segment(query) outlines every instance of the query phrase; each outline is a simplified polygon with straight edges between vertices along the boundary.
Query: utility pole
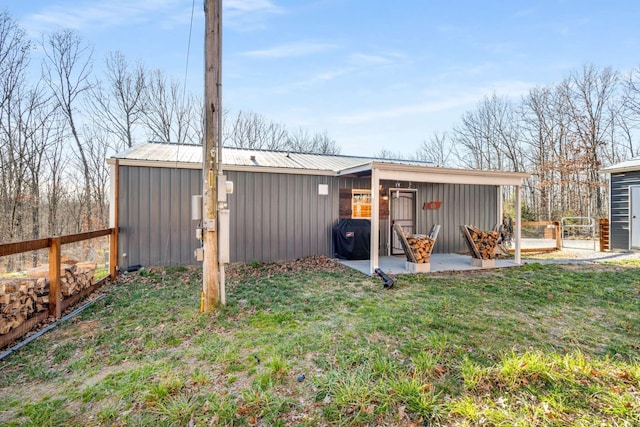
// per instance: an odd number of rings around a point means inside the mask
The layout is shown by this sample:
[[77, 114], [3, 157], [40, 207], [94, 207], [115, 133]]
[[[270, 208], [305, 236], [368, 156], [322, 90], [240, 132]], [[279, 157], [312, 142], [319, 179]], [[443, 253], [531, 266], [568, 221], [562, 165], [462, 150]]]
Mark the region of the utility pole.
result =
[[218, 188], [218, 175], [221, 171], [221, 97], [221, 30], [222, 0], [204, 0], [205, 16], [205, 138], [203, 146], [203, 217], [202, 232], [204, 252], [203, 269], [203, 308], [205, 312], [215, 309], [220, 301], [219, 277], [220, 271], [218, 255], [218, 236], [217, 227], [218, 205], [218, 191], [225, 191]]

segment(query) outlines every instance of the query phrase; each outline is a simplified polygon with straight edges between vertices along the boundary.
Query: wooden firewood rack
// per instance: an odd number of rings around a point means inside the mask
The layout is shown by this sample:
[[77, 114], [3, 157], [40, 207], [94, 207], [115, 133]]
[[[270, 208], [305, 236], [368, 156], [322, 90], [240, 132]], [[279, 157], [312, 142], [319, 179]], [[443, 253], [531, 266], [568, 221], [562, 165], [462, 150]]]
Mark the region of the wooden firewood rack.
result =
[[[398, 236], [405, 254], [408, 262], [419, 264], [429, 262], [431, 253], [435, 245], [441, 225], [433, 225], [428, 235], [413, 235], [405, 233], [399, 224], [394, 224], [393, 229]], [[417, 246], [421, 246], [420, 242], [428, 241], [426, 253], [417, 253]]]
[[460, 231], [467, 246], [473, 258], [484, 260], [491, 259], [495, 259], [495, 250], [499, 237], [499, 233], [495, 231], [484, 231], [472, 225], [460, 225]]

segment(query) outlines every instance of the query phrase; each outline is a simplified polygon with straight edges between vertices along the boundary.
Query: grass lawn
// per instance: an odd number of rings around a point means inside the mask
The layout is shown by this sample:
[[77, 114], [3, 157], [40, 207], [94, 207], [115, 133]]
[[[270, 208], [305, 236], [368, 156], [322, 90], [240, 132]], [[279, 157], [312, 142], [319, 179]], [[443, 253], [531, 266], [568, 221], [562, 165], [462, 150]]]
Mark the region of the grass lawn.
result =
[[287, 264], [234, 266], [228, 273], [228, 304], [213, 314], [198, 314], [202, 271], [190, 268], [149, 269], [122, 277], [120, 282], [103, 287], [106, 297], [76, 317], [0, 362], [0, 425], [68, 426], [73, 425], [138, 426], [418, 425], [549, 426], [640, 426], [640, 263], [593, 265], [531, 265], [509, 269], [465, 273], [398, 276], [395, 288], [384, 290], [381, 281], [317, 258]]

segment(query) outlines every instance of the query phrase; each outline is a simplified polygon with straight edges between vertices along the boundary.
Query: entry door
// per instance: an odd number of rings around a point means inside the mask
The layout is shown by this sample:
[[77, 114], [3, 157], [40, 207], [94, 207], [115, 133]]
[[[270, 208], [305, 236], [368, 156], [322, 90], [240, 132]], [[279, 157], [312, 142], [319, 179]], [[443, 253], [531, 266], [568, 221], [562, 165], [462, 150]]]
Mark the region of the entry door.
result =
[[640, 186], [630, 186], [630, 236], [631, 240], [630, 244], [631, 248], [640, 249]]
[[393, 230], [393, 225], [397, 224], [401, 225], [404, 231], [408, 233], [415, 233], [415, 191], [392, 190], [390, 196], [390, 222], [391, 228], [390, 232], [392, 236], [391, 255], [400, 255], [404, 253], [399, 238]]

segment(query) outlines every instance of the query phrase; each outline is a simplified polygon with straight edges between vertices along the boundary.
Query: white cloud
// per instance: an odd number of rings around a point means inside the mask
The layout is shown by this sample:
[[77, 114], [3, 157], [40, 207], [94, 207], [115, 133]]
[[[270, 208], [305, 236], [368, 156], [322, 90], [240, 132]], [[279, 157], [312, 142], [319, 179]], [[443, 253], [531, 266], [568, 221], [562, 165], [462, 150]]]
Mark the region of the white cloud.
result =
[[331, 44], [310, 42], [298, 42], [272, 47], [267, 49], [248, 51], [239, 55], [251, 57], [274, 59], [278, 58], [306, 56], [316, 53], [334, 49], [336, 46]]
[[278, 13], [281, 9], [268, 0], [225, 0], [223, 4], [224, 12], [232, 14], [250, 13], [259, 12]]
[[355, 53], [350, 56], [350, 61], [359, 64], [387, 64], [392, 62], [390, 58], [384, 56], [378, 55], [372, 55], [359, 53]]
[[227, 26], [236, 30], [243, 31], [250, 31], [263, 28], [268, 17], [273, 15], [286, 13], [286, 10], [279, 6], [268, 0], [223, 0], [223, 25]]
[[363, 111], [358, 113], [339, 116], [334, 119], [338, 122], [348, 124], [357, 124], [369, 122], [374, 122], [383, 119], [390, 119], [412, 115], [434, 113], [442, 112], [448, 110], [467, 107], [471, 108], [483, 98], [490, 95], [495, 92], [499, 96], [514, 97], [518, 97], [524, 94], [536, 84], [517, 81], [505, 81], [494, 83], [474, 90], [448, 94], [424, 103], [397, 106], [385, 109]]
[[155, 21], [162, 25], [167, 25], [176, 21], [176, 16], [184, 16], [187, 20], [190, 16], [191, 5], [179, 0], [145, 0], [137, 1], [113, 0], [106, 2], [60, 2], [44, 8], [38, 12], [25, 17], [24, 25], [30, 33], [38, 34], [54, 30], [61, 27], [79, 30], [90, 28], [99, 28], [120, 27], [147, 22]]
[[302, 81], [295, 82], [288, 85], [277, 88], [276, 90], [281, 93], [286, 93], [292, 90], [296, 90], [302, 88], [311, 87], [319, 83], [322, 83], [330, 81], [342, 76], [352, 73], [355, 69], [350, 67], [345, 67], [317, 73], [306, 80]]
[[399, 54], [372, 55], [359, 53], [355, 53], [350, 55], [347, 62], [349, 65], [316, 74], [313, 78], [303, 84], [304, 85], [310, 85], [314, 83], [328, 81], [335, 79], [339, 77], [363, 70], [364, 69], [370, 70], [374, 67], [379, 66], [383, 66], [397, 63], [397, 58], [404, 58], [404, 56]]
[[530, 8], [525, 8], [517, 11], [515, 12], [514, 17], [518, 18], [529, 17], [535, 15], [537, 11], [537, 9], [533, 7], [528, 7]]

